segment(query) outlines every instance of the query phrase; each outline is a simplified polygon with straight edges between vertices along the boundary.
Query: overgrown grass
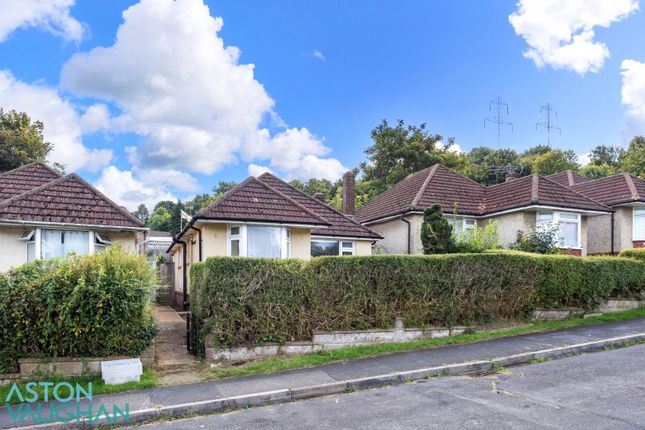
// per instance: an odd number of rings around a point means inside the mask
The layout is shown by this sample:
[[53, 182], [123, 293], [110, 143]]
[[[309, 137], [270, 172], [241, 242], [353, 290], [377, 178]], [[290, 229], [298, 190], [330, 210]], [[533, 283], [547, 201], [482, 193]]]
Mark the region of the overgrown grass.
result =
[[447, 337], [400, 343], [391, 343], [343, 348], [284, 358], [280, 357], [275, 357], [252, 362], [237, 367], [227, 368], [216, 368], [211, 371], [211, 378], [216, 379], [262, 374], [267, 374], [286, 370], [316, 366], [334, 362], [370, 357], [392, 353], [458, 344], [463, 344], [499, 338], [578, 327], [645, 317], [645, 308], [627, 311], [611, 313], [585, 318], [573, 318], [557, 321], [538, 322], [516, 327]]
[[[157, 386], [157, 379], [154, 370], [150, 368], [145, 368], [139, 382], [130, 382], [122, 384], [110, 385], [106, 385], [103, 381], [100, 376], [74, 377], [67, 378], [59, 376], [45, 377], [36, 378], [29, 381], [19, 383], [18, 386], [21, 392], [25, 395], [25, 386], [27, 382], [33, 382], [44, 381], [56, 383], [61, 382], [67, 382], [75, 386], [79, 384], [83, 389], [87, 389], [90, 382], [92, 385], [92, 395], [113, 394], [129, 391], [150, 389]], [[0, 386], [0, 405], [5, 405], [10, 391], [13, 384]], [[39, 394], [39, 399], [43, 399], [44, 389], [39, 386], [34, 389]], [[8, 402], [10, 404], [16, 404], [21, 403], [15, 394]], [[63, 398], [68, 394], [67, 390], [61, 389], [60, 394]]]

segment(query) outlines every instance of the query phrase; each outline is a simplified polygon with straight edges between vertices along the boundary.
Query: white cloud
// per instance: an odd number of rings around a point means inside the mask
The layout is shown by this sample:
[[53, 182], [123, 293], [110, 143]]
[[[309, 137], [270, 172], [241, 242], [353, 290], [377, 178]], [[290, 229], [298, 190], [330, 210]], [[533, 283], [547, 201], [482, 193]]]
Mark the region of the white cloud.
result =
[[531, 59], [539, 67], [550, 65], [555, 69], [568, 68], [582, 75], [588, 72], [598, 72], [603, 66], [605, 59], [609, 57], [609, 50], [604, 43], [595, 41], [594, 27], [608, 27], [613, 23], [621, 20], [639, 9], [639, 0], [518, 0], [518, 10], [509, 16], [509, 20], [518, 35], [525, 39], [529, 47], [524, 53], [525, 57]]
[[585, 153], [577, 155], [578, 161], [578, 162], [580, 165], [580, 166], [584, 167], [590, 164], [591, 160], [591, 154], [592, 153], [589, 152]]
[[97, 171], [102, 167], [108, 164], [112, 156], [112, 151], [88, 149], [83, 145], [81, 133], [80, 119], [74, 108], [68, 101], [61, 98], [56, 89], [42, 84], [28, 84], [16, 79], [8, 70], [0, 71], [0, 106], [7, 110], [14, 109], [18, 111], [27, 112], [34, 121], [38, 120], [44, 123], [44, 138], [53, 144], [53, 148], [48, 157], [49, 162], [59, 162], [65, 164], [68, 170], [72, 171], [80, 168], [84, 168], [90, 171]]
[[[289, 129], [274, 136], [262, 125], [267, 119], [280, 128], [287, 126], [273, 110], [274, 102], [254, 76], [254, 65], [239, 63], [240, 51], [237, 47], [226, 46], [218, 34], [223, 24], [222, 18], [213, 18], [203, 0], [142, 0], [122, 13], [124, 21], [118, 29], [114, 46], [93, 48], [90, 52], [75, 54], [63, 67], [61, 81], [63, 86], [78, 95], [94, 97], [113, 103], [119, 112], [111, 118], [112, 132], [136, 132], [142, 138], [136, 148], [129, 150], [128, 155], [138, 168], [172, 169], [211, 174], [225, 165], [237, 162], [240, 153], [248, 162], [270, 158], [272, 167], [293, 171], [306, 166], [297, 164], [307, 155], [320, 156], [329, 152], [319, 141], [304, 142], [296, 137], [307, 129]], [[330, 166], [340, 162], [321, 159], [320, 165]], [[286, 153], [286, 161], [277, 160]], [[262, 145], [261, 151], [254, 148], [256, 144]], [[294, 148], [287, 147], [293, 141]], [[289, 136], [286, 142], [283, 133]]]
[[84, 113], [80, 118], [80, 123], [83, 133], [90, 133], [101, 130], [110, 128], [110, 113], [108, 108], [105, 104], [95, 103], [87, 108]]
[[314, 50], [311, 54], [312, 57], [325, 62], [326, 58], [322, 52], [318, 50]]
[[156, 203], [162, 200], [178, 200], [175, 196], [169, 192], [161, 185], [156, 186], [144, 183], [134, 177], [131, 171], [123, 171], [112, 165], [110, 165], [103, 170], [100, 177], [95, 185], [98, 189], [120, 205], [124, 206], [130, 210], [135, 210], [138, 205], [144, 203], [151, 210]]
[[621, 63], [622, 84], [621, 97], [623, 105], [627, 105], [626, 118], [628, 133], [633, 134], [641, 133], [645, 132], [645, 64], [631, 59], [626, 59]]
[[3, 0], [0, 12], [0, 42], [6, 40], [10, 33], [19, 28], [34, 27], [45, 30], [68, 41], [80, 42], [85, 31], [83, 25], [70, 15], [70, 9], [74, 4], [74, 0]]
[[139, 179], [145, 184], [154, 184], [158, 186], [162, 186], [169, 189], [185, 192], [194, 192], [199, 191], [200, 187], [197, 181], [194, 177], [187, 173], [172, 169], [140, 169], [135, 167], [133, 170]]
[[255, 164], [249, 164], [248, 167], [248, 174], [251, 176], [257, 177], [267, 172], [269, 173], [273, 173], [271, 169], [268, 167]]

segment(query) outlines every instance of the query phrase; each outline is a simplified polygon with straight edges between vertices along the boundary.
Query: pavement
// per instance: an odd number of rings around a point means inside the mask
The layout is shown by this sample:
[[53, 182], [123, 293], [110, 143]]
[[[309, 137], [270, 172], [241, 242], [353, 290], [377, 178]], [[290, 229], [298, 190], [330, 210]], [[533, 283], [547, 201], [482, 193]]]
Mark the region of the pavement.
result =
[[[369, 388], [379, 385], [402, 382], [434, 375], [466, 373], [491, 368], [492, 363], [481, 361], [502, 357], [506, 358], [495, 363], [505, 365], [525, 363], [536, 357], [556, 357], [577, 352], [602, 349], [606, 345], [625, 343], [629, 340], [645, 340], [645, 318], [626, 321], [490, 340], [468, 344], [440, 347], [330, 364], [312, 368], [288, 371], [269, 375], [238, 378], [162, 387], [149, 390], [93, 397], [93, 404], [119, 405], [123, 410], [128, 403], [131, 421], [157, 419], [194, 413], [209, 413], [216, 410], [252, 406], [265, 403], [281, 402], [356, 389]], [[0, 408], [0, 428], [12, 428], [16, 424], [6, 408]], [[462, 365], [462, 363], [478, 362], [473, 365]], [[70, 424], [58, 428], [74, 428]], [[31, 424], [28, 418], [23, 425]], [[86, 406], [81, 402], [81, 408]]]
[[482, 377], [445, 377], [377, 389], [225, 413], [135, 427], [140, 430], [247, 429], [382, 429], [580, 429], [645, 429], [645, 344], [626, 348], [570, 357], [560, 360], [514, 367], [500, 374]]

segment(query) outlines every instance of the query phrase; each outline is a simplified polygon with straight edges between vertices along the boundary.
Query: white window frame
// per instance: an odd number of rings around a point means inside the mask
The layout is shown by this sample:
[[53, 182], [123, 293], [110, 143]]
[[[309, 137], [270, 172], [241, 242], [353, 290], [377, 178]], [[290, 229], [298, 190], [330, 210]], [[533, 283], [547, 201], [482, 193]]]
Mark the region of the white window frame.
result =
[[[231, 244], [232, 240], [240, 240], [239, 251], [239, 257], [248, 257], [248, 226], [267, 227], [277, 228], [281, 229], [281, 254], [280, 258], [291, 258], [291, 232], [289, 228], [272, 225], [254, 224], [229, 224], [227, 227], [227, 256], [232, 256], [232, 248]], [[239, 234], [235, 235], [231, 233], [233, 228], [239, 228]]]
[[465, 233], [468, 237], [477, 227], [477, 218], [458, 216], [450, 215], [446, 217], [450, 225], [453, 227], [453, 235], [457, 236]]
[[[311, 242], [334, 242], [338, 244], [338, 256], [344, 256], [343, 252], [352, 253], [349, 255], [353, 256], [356, 255], [356, 251], [357, 247], [355, 240], [346, 239], [324, 238], [320, 237], [310, 238], [310, 248], [311, 246]], [[351, 244], [351, 246], [346, 247], [342, 246], [345, 244]], [[310, 255], [312, 258], [314, 257]]]
[[[24, 235], [30, 231], [23, 232], [18, 239], [25, 242], [25, 255], [28, 262], [28, 251], [27, 249], [29, 244], [34, 244], [34, 260], [42, 260], [42, 228], [37, 227], [31, 230], [32, 234]], [[96, 253], [96, 240], [99, 240], [107, 247], [113, 243], [104, 233], [100, 239], [96, 239], [100, 234], [92, 230], [56, 228], [46, 228], [46, 230], [66, 232], [64, 231], [78, 231], [87, 232], [89, 237], [88, 248], [88, 255], [92, 255]]]
[[[636, 206], [632, 208], [632, 241], [638, 241], [645, 240], [645, 233], [643, 233], [643, 236], [637, 236], [636, 231], [637, 231], [636, 227], [637, 217], [640, 218], [640, 222], [645, 223], [645, 206], [641, 207], [640, 206]], [[637, 212], [641, 212], [638, 215]]]
[[[538, 229], [541, 224], [550, 224], [558, 226], [558, 234], [556, 247], [564, 249], [582, 249], [582, 219], [580, 213], [563, 211], [537, 211], [536, 214], [536, 229]], [[573, 215], [576, 217], [577, 229], [577, 240], [578, 242], [576, 246], [565, 246], [561, 244], [560, 239], [559, 231], [560, 219], [562, 214], [567, 215]], [[552, 214], [552, 221], [539, 221], [540, 214]], [[573, 222], [573, 219], [565, 219], [561, 222]]]

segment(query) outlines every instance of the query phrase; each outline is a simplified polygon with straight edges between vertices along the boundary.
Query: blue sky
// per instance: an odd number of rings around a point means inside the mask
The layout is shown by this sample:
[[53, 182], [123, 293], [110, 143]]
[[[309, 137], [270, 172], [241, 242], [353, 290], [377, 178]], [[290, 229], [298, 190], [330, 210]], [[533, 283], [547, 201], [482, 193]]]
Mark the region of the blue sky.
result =
[[[220, 180], [237, 180], [268, 169], [287, 179], [314, 176], [336, 177], [364, 160], [363, 149], [370, 144], [370, 130], [383, 119], [428, 124], [430, 130], [452, 138], [465, 151], [477, 146], [524, 148], [546, 142], [546, 133], [534, 125], [543, 120], [539, 107], [550, 101], [559, 113], [554, 120], [563, 133], [552, 135], [552, 146], [574, 150], [582, 156], [597, 144], [624, 145], [633, 134], [645, 130], [645, 46], [645, 19], [636, 0], [575, 0], [485, 1], [372, 0], [248, 1], [157, 0], [100, 2], [85, 0], [52, 0], [48, 10], [30, 5], [31, 1], [8, 0], [8, 8], [16, 8], [13, 17], [0, 23], [0, 107], [25, 110], [45, 122], [46, 137], [56, 146], [51, 161], [61, 161], [129, 208], [141, 201], [151, 205], [162, 198], [186, 197], [209, 190]], [[514, 132], [505, 131], [499, 145], [494, 127], [483, 128], [489, 101], [499, 96], [509, 104]], [[238, 47], [240, 56], [221, 47]]]

